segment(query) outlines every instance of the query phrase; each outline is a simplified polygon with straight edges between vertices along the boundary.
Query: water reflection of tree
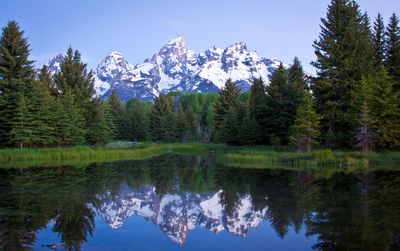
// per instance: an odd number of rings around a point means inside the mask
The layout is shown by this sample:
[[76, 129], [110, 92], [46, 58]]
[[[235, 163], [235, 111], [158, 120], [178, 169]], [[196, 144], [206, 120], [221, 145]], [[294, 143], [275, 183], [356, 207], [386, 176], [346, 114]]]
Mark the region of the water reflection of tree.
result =
[[394, 250], [399, 247], [400, 237], [400, 175], [395, 172], [381, 171], [359, 174], [341, 173], [328, 170], [308, 172], [304, 171], [229, 168], [222, 166], [215, 166], [210, 158], [169, 155], [146, 161], [128, 161], [105, 164], [96, 164], [84, 167], [33, 168], [22, 170], [0, 170], [0, 250], [18, 250], [35, 248], [36, 232], [45, 227], [50, 220], [55, 219], [54, 231], [60, 234], [62, 242], [66, 242], [66, 248], [79, 250], [81, 246], [93, 232], [95, 211], [99, 209], [103, 199], [112, 199], [119, 195], [122, 185], [127, 184], [133, 188], [139, 188], [144, 185], [153, 185], [160, 197], [168, 193], [179, 193], [183, 192], [211, 194], [221, 190], [220, 201], [228, 215], [234, 217], [242, 197], [250, 194], [254, 211], [261, 212], [266, 208], [269, 222], [279, 236], [283, 239], [292, 227], [297, 233], [304, 226], [307, 236], [316, 235], [318, 240], [313, 249]]
[[71, 250], [81, 250], [81, 244], [87, 241], [88, 232], [91, 236], [95, 226], [94, 223], [94, 214], [93, 210], [88, 208], [86, 204], [82, 203], [71, 203], [64, 206], [60, 211], [57, 218], [52, 231], [59, 233], [61, 237], [61, 241], [65, 244], [66, 249]]

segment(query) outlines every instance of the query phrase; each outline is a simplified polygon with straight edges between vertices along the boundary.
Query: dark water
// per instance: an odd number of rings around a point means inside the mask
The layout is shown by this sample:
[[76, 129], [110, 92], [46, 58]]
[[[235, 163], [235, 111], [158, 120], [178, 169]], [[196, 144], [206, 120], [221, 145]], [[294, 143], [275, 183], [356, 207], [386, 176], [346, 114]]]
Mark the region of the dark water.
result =
[[37, 168], [5, 170], [0, 169], [0, 250], [51, 250], [51, 248], [71, 250], [313, 250], [398, 250], [400, 246], [400, 172], [390, 171], [374, 171], [362, 173], [347, 173], [330, 171], [310, 172], [306, 171], [270, 170], [230, 168], [216, 165], [212, 158], [168, 155], [145, 161], [129, 161], [74, 167]]

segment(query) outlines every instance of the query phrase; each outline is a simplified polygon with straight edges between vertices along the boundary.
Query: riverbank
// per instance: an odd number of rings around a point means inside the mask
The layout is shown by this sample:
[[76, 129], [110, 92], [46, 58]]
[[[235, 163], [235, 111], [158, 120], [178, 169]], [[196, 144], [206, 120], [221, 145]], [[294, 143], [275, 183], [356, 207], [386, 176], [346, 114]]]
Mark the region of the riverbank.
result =
[[249, 168], [261, 168], [284, 167], [295, 169], [317, 169], [326, 168], [353, 169], [371, 169], [388, 168], [395, 169], [400, 167], [400, 152], [383, 152], [379, 153], [373, 152], [364, 153], [360, 152], [351, 152], [324, 150], [316, 150], [308, 153], [282, 152], [271, 151], [270, 149], [254, 148], [244, 148], [235, 152], [223, 154], [219, 158], [219, 162], [227, 166]]
[[68, 165], [73, 165], [98, 162], [107, 162], [123, 160], [141, 160], [168, 153], [169, 152], [180, 154], [204, 154], [214, 149], [214, 145], [198, 144], [163, 144], [147, 143], [129, 144], [116, 142], [116, 143], [109, 144], [105, 147], [98, 147], [80, 146], [65, 148], [53, 148], [31, 149], [0, 149], [0, 168], [5, 168], [37, 166]]
[[222, 165], [230, 167], [253, 168], [279, 168], [302, 169], [321, 169], [332, 168], [344, 170], [363, 169], [380, 169], [384, 168], [397, 169], [400, 165], [400, 152], [383, 152], [379, 153], [373, 152], [366, 153], [356, 152], [349, 152], [325, 150], [316, 150], [309, 153], [296, 153], [287, 148], [283, 151], [276, 151], [272, 148], [267, 146], [242, 146], [238, 147], [213, 144], [191, 143], [172, 143], [168, 144], [145, 142], [141, 143], [127, 142], [112, 142], [103, 147], [99, 147], [79, 146], [67, 148], [18, 149], [0, 149], [0, 168], [13, 168], [57, 166], [64, 165], [87, 165], [91, 163], [107, 162], [111, 162], [123, 160], [142, 160], [169, 153], [184, 155], [202, 155], [215, 154], [218, 163]]

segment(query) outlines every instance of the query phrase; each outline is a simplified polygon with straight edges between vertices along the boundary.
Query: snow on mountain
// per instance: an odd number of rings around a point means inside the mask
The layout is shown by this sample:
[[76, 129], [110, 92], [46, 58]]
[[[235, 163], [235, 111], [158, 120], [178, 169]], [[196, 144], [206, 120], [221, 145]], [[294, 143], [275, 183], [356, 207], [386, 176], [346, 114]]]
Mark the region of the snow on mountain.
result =
[[[224, 49], [215, 46], [198, 55], [193, 51], [188, 49], [184, 37], [180, 35], [163, 46], [159, 51], [150, 58], [135, 66], [131, 65], [118, 51], [112, 51], [97, 67], [94, 72], [96, 96], [108, 97], [114, 89], [124, 103], [134, 97], [144, 101], [154, 100], [160, 93], [167, 93], [171, 91], [179, 91], [183, 93], [194, 92], [216, 92], [223, 87], [229, 77], [234, 81], [245, 91], [249, 90], [254, 78], [262, 78], [267, 85], [272, 73], [279, 65], [280, 61], [273, 59], [266, 59], [261, 57], [255, 52], [250, 52], [244, 42], [234, 44]], [[63, 59], [63, 55], [59, 54], [48, 63], [53, 73], [57, 72], [59, 68], [59, 62]]]
[[47, 65], [50, 73], [53, 75], [58, 73], [60, 71], [61, 67], [61, 63], [64, 59], [65, 55], [63, 54], [59, 54], [57, 55], [51, 59], [49, 61]]
[[118, 228], [122, 226], [124, 221], [133, 215], [138, 215], [144, 218], [160, 228], [160, 230], [176, 243], [181, 244], [185, 242], [188, 232], [198, 226], [203, 227], [215, 233], [218, 233], [225, 230], [238, 236], [246, 237], [250, 229], [256, 227], [263, 221], [267, 220], [267, 207], [260, 211], [255, 211], [252, 204], [250, 195], [241, 196], [239, 205], [232, 215], [228, 215], [220, 201], [221, 190], [214, 194], [192, 194], [188, 193], [176, 194], [169, 194], [165, 195], [161, 198], [156, 194], [155, 187], [147, 185], [135, 190], [126, 185], [123, 185], [121, 191], [114, 199], [108, 198], [100, 198], [103, 203], [99, 211], [100, 215], [111, 228]]

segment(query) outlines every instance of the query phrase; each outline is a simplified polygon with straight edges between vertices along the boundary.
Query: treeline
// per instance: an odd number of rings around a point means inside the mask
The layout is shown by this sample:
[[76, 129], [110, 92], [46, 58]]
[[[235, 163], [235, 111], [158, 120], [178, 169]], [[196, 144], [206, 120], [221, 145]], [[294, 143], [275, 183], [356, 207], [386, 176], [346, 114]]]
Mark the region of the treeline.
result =
[[28, 42], [16, 22], [12, 21], [4, 27], [0, 43], [0, 143], [2, 147], [34, 147], [67, 146], [86, 144], [94, 145], [106, 143], [118, 139], [122, 140], [145, 141], [149, 140], [170, 142], [175, 141], [186, 141], [209, 140], [213, 121], [213, 115], [212, 104], [216, 102], [217, 94], [190, 94], [183, 96], [177, 93], [172, 93], [168, 95], [160, 95], [154, 103], [148, 102], [140, 102], [136, 99], [131, 99], [125, 106], [114, 92], [106, 101], [93, 97], [95, 93], [94, 88], [94, 79], [91, 71], [87, 70], [86, 64], [82, 63], [80, 53], [76, 50], [69, 48], [64, 59], [61, 63], [59, 72], [52, 76], [45, 64], [38, 73], [34, 70], [33, 62], [28, 59], [30, 51]]
[[132, 99], [124, 105], [114, 91], [106, 101], [94, 97], [93, 75], [81, 61], [80, 53], [69, 48], [58, 73], [52, 76], [45, 65], [37, 75], [29, 58], [29, 46], [18, 26], [13, 20], [4, 27], [0, 43], [0, 136], [1, 146], [33, 147], [66, 146], [81, 144], [102, 144], [113, 140], [154, 141], [172, 142], [177, 141], [209, 141], [236, 145], [261, 144], [278, 146], [291, 144], [296, 146], [298, 151], [309, 151], [314, 143], [321, 143], [332, 149], [348, 149], [357, 148], [363, 151], [378, 149], [398, 149], [400, 145], [400, 31], [398, 15], [393, 14], [385, 28], [382, 15], [378, 15], [372, 28], [368, 14], [362, 13], [356, 2], [347, 0], [331, 0], [326, 16], [322, 20], [320, 36], [313, 43], [317, 60], [311, 63], [317, 68], [317, 77], [307, 77], [304, 73], [300, 62], [296, 57], [288, 70], [281, 65], [274, 72], [268, 85], [261, 79], [255, 79], [249, 92], [243, 93], [230, 79], [218, 94], [204, 94], [194, 93], [185, 95], [178, 93], [161, 94], [153, 103]]
[[332, 149], [349, 149], [356, 148], [362, 151], [370, 151], [376, 149], [399, 149], [400, 145], [400, 36], [399, 19], [395, 13], [390, 17], [389, 24], [385, 27], [382, 16], [378, 14], [372, 28], [367, 13], [362, 13], [356, 2], [347, 0], [332, 0], [328, 8], [326, 18], [322, 18], [320, 37], [313, 44], [317, 59], [311, 64], [317, 68], [317, 77], [305, 78], [299, 61], [295, 59], [291, 67], [287, 70], [281, 65], [273, 74], [270, 84], [266, 86], [259, 80], [254, 80], [248, 102], [240, 102], [238, 98], [240, 91], [234, 83], [229, 82], [219, 93], [218, 101], [215, 107], [215, 140], [233, 144], [247, 144], [251, 143], [275, 145], [294, 144], [298, 151], [309, 151], [314, 143], [320, 142]]

